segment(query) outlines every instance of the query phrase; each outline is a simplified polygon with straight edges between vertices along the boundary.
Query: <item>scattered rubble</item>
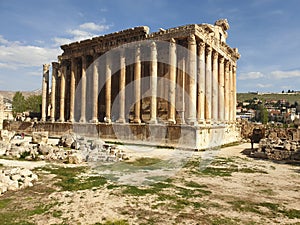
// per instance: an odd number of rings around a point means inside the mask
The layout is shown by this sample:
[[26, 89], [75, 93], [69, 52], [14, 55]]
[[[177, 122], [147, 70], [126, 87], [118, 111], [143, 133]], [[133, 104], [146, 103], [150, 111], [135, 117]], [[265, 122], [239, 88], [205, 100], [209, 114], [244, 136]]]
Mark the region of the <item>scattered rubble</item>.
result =
[[85, 162], [114, 162], [124, 160], [126, 157], [124, 152], [113, 145], [109, 145], [100, 139], [89, 140], [73, 133], [69, 134], [66, 134], [60, 138], [57, 145], [48, 144], [48, 132], [34, 132], [32, 136], [32, 142], [20, 141], [16, 143], [4, 141], [0, 141], [0, 155], [4, 155], [5, 157], [18, 159], [31, 160], [36, 160], [59, 161], [72, 164], [79, 164]]
[[263, 138], [265, 139], [261, 139], [259, 143], [259, 147], [251, 152], [251, 156], [252, 156], [256, 158], [262, 158], [274, 160], [295, 160], [300, 161], [300, 144], [298, 141], [294, 141], [284, 140], [277, 138], [278, 139], [267, 138]]
[[32, 187], [34, 182], [38, 180], [38, 176], [30, 170], [29, 169], [19, 168], [14, 168], [10, 169], [0, 170], [0, 195], [6, 192], [7, 191], [14, 191], [20, 189], [22, 189], [28, 187]]
[[[256, 125], [252, 123], [243, 122], [241, 125], [242, 129], [241, 128], [243, 138], [247, 141], [251, 141], [258, 144], [258, 148], [253, 148], [250, 154], [252, 157], [259, 158], [275, 160], [287, 160], [300, 161], [300, 129], [294, 128], [286, 128], [268, 127], [260, 124]], [[257, 129], [263, 131], [263, 135], [259, 138], [257, 142], [253, 141], [256, 137], [255, 137]]]

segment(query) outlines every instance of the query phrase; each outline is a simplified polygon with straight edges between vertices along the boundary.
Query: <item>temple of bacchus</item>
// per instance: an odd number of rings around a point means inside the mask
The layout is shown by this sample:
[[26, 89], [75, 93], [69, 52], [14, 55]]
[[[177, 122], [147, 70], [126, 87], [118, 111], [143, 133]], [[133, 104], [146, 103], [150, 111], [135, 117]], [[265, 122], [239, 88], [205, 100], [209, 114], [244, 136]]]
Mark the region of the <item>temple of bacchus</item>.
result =
[[[137, 27], [61, 46], [63, 53], [59, 56], [57, 62], [52, 62], [52, 68], [47, 64], [43, 65], [42, 98], [42, 119], [36, 126], [36, 130], [46, 130], [55, 135], [67, 132], [76, 132], [93, 137], [99, 137], [105, 140], [126, 143], [143, 144], [193, 149], [203, 149], [236, 141], [239, 137], [239, 131], [236, 125], [236, 75], [237, 61], [240, 56], [237, 49], [229, 47], [226, 42], [229, 25], [226, 19], [220, 19], [213, 24], [193, 24], [168, 29], [164, 29], [151, 33], [146, 26]], [[50, 80], [49, 76], [50, 70], [52, 75]]]

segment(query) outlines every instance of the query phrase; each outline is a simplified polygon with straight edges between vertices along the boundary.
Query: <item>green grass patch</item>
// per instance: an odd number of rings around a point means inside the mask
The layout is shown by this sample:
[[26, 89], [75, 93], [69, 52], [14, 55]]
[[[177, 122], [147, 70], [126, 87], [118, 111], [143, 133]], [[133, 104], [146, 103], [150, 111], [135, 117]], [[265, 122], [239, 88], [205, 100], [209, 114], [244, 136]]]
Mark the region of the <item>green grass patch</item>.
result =
[[85, 167], [74, 167], [70, 168], [58, 167], [52, 168], [54, 167], [45, 167], [44, 170], [48, 171], [51, 173], [56, 175], [55, 179], [59, 179], [58, 180], [55, 184], [56, 186], [60, 187], [62, 191], [72, 191], [90, 189], [94, 187], [98, 187], [103, 186], [107, 182], [106, 178], [105, 178], [101, 176], [95, 176], [79, 177], [80, 173], [86, 172], [87, 168]]
[[193, 181], [188, 181], [190, 182], [185, 182], [185, 186], [193, 188], [207, 188], [207, 185], [200, 184]]
[[281, 210], [278, 212], [282, 213], [282, 214], [290, 219], [296, 219], [294, 218], [300, 219], [300, 210], [292, 209], [284, 209], [286, 210]]
[[47, 205], [43, 204], [39, 204], [41, 205], [37, 205], [35, 208], [31, 209], [19, 209], [6, 211], [4, 210], [0, 212], [0, 224], [23, 224], [35, 224], [27, 220], [30, 217], [34, 215], [40, 215], [45, 213], [49, 211], [55, 204], [49, 204]]
[[147, 166], [151, 166], [151, 165], [159, 163], [163, 161], [162, 159], [156, 158], [140, 157], [142, 158], [138, 158], [133, 161], [125, 162], [128, 164], [130, 164], [134, 166], [140, 167]]
[[113, 221], [107, 221], [104, 223], [95, 223], [95, 225], [128, 225], [130, 224], [126, 221], [128, 220], [115, 220]]
[[7, 207], [7, 205], [13, 200], [8, 198], [6, 199], [1, 199], [0, 202], [0, 209]]

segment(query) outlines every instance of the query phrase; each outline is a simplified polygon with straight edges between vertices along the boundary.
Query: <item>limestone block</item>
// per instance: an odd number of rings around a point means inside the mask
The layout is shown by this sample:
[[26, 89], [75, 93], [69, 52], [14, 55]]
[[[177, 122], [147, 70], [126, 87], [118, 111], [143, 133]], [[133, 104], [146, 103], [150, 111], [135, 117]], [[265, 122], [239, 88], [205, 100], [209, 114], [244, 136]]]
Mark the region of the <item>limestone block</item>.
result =
[[48, 133], [47, 131], [45, 132], [33, 132], [32, 135], [32, 143], [37, 144], [47, 144], [48, 140]]

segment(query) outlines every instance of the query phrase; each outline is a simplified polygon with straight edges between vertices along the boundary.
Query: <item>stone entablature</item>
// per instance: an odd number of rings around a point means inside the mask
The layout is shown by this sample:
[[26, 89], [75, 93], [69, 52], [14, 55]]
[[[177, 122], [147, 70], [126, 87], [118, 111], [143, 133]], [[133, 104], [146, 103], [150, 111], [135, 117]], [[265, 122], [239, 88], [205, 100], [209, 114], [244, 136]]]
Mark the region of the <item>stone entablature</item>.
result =
[[176, 27], [165, 30], [161, 30], [157, 32], [149, 33], [149, 27], [145, 26], [137, 27], [89, 39], [61, 46], [61, 47], [64, 52], [61, 59], [69, 59], [73, 57], [78, 57], [82, 55], [88, 55], [101, 54], [112, 49], [131, 42], [146, 40], [151, 40], [168, 41], [172, 38], [177, 39], [183, 39], [195, 33], [197, 39], [204, 42], [220, 53], [224, 57], [234, 63], [240, 56], [236, 48], [230, 48], [226, 43], [227, 33], [224, 29], [223, 23], [217, 21], [215, 26], [208, 24], [194, 24]]

